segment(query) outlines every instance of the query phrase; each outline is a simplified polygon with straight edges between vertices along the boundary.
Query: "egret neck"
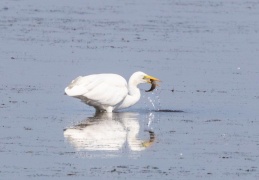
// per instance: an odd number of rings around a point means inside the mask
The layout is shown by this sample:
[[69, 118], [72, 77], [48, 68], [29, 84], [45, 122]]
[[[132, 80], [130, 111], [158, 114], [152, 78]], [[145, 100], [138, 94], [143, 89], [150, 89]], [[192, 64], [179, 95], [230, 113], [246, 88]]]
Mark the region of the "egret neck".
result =
[[139, 100], [141, 95], [140, 92], [139, 88], [137, 86], [139, 83], [136, 79], [131, 77], [129, 80], [128, 85], [128, 90], [129, 90], [128, 94], [123, 101], [116, 109], [120, 109], [129, 107], [133, 105]]

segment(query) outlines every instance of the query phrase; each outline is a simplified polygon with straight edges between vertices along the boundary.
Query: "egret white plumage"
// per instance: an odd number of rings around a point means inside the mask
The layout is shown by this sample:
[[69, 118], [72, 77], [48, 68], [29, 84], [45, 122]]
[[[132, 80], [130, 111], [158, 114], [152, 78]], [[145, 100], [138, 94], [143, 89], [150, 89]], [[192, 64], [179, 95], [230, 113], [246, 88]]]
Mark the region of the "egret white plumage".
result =
[[112, 112], [112, 111], [129, 107], [135, 104], [139, 100], [141, 95], [138, 87], [137, 86], [142, 83], [150, 83], [156, 81], [160, 81], [159, 79], [139, 71], [134, 73], [133, 73], [129, 80], [128, 85], [125, 79], [121, 76], [116, 74], [96, 74], [85, 76], [84, 77], [80, 76], [73, 80], [65, 89], [66, 95], [74, 97], [80, 99], [85, 103], [89, 105], [94, 107], [97, 111], [101, 111]]

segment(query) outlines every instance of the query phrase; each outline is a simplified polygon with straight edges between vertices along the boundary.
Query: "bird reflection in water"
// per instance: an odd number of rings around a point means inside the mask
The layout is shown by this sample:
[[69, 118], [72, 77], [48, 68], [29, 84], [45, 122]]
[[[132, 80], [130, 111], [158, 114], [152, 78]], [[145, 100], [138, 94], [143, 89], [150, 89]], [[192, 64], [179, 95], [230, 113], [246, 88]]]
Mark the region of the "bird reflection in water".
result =
[[98, 113], [93, 117], [88, 118], [79, 124], [64, 130], [64, 136], [68, 141], [71, 144], [78, 150], [85, 150], [94, 151], [98, 150], [107, 151], [116, 151], [120, 150], [125, 147], [127, 147], [132, 151], [140, 151], [144, 150], [149, 147], [154, 143], [155, 137], [154, 132], [150, 130], [146, 131], [149, 135], [149, 140], [142, 140], [138, 138], [140, 130], [140, 126], [139, 121], [140, 114], [136, 113], [127, 113], [122, 112], [120, 113]]

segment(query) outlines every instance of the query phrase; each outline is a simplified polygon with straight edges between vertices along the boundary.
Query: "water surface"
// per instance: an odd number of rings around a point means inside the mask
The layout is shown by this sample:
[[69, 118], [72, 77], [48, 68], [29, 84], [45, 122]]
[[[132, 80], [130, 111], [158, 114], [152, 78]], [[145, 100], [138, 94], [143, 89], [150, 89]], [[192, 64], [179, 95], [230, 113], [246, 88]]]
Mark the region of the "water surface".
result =
[[[127, 2], [115, 0], [105, 1], [52, 1], [36, 2], [32, 0], [1, 0], [0, 5], [0, 120], [0, 176], [4, 179], [67, 179], [73, 177], [79, 179], [200, 179], [258, 179], [259, 149], [258, 137], [259, 73], [258, 49], [259, 45], [259, 4], [255, 1], [232, 0], [228, 1], [172, 1], [168, 0], [156, 1], [135, 1]], [[153, 94], [144, 92], [151, 86], [141, 85], [142, 96], [138, 104], [121, 112], [108, 115], [95, 115], [94, 109], [77, 100], [64, 95], [64, 89], [72, 79], [80, 75], [86, 75], [94, 73], [117, 73], [128, 79], [132, 73], [141, 70], [162, 80], [159, 87]]]

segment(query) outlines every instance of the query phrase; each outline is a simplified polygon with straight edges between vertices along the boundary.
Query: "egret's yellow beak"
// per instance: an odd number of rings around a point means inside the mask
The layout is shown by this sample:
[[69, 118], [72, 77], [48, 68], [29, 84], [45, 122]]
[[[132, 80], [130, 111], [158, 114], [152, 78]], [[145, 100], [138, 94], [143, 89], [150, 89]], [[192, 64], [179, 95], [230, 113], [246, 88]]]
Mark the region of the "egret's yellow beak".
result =
[[153, 81], [161, 81], [159, 79], [152, 76], [147, 75], [143, 77], [145, 78], [143, 79], [147, 80], [147, 83], [151, 83], [151, 79]]

